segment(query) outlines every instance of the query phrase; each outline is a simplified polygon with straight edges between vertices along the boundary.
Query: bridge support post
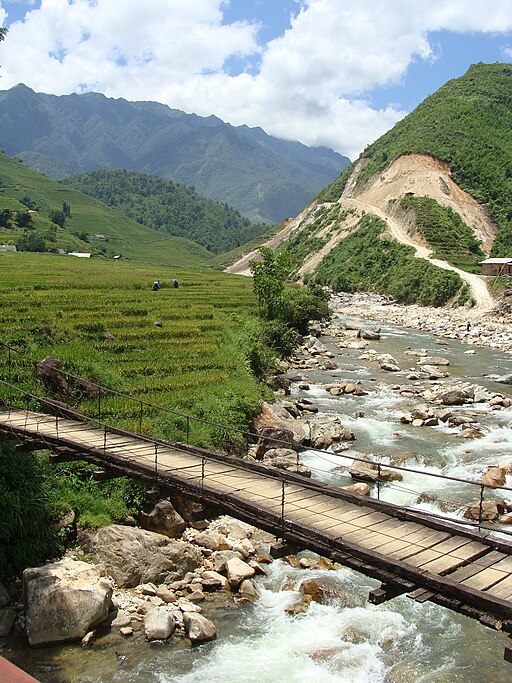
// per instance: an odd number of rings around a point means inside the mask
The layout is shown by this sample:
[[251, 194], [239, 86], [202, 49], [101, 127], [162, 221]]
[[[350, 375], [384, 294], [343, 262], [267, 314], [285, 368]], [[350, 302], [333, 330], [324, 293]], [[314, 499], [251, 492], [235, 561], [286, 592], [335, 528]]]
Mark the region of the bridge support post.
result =
[[397, 585], [382, 583], [380, 587], [369, 592], [369, 602], [375, 605], [379, 605], [400, 595], [408, 591], [406, 589]]
[[504, 652], [504, 660], [507, 662], [512, 663], [512, 645], [510, 646], [506, 646]]

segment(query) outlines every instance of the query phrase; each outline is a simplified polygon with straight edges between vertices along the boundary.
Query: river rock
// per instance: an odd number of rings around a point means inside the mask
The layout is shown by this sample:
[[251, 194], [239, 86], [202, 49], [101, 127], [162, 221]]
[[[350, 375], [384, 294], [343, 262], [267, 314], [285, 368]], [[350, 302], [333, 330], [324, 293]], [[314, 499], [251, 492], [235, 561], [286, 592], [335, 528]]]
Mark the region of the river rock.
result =
[[[481, 517], [482, 521], [496, 521], [505, 511], [505, 506], [502, 501], [490, 500], [482, 502], [482, 515]], [[478, 501], [467, 508], [463, 515], [464, 518], [478, 521], [480, 517], [480, 504]]]
[[92, 629], [107, 618], [114, 586], [111, 580], [101, 576], [97, 569], [87, 563], [66, 559], [37, 568], [26, 569], [23, 574], [24, 595], [27, 637], [31, 645], [41, 645], [73, 640], [80, 640]]
[[372, 462], [362, 461], [354, 461], [349, 471], [350, 475], [355, 479], [375, 483], [378, 481], [386, 482], [397, 481], [401, 481], [403, 477], [399, 472], [395, 472], [387, 469], [382, 466], [380, 468], [380, 477], [379, 474], [379, 469], [378, 465]]
[[9, 607], [0, 608], [0, 639], [9, 635], [14, 625], [16, 618], [16, 609]]
[[293, 450], [284, 448], [277, 448], [275, 449], [270, 449], [265, 453], [263, 461], [264, 463], [277, 468], [300, 474], [307, 477], [311, 477], [311, 470], [301, 464], [298, 460], [297, 452]]
[[359, 482], [354, 484], [341, 487], [345, 490], [359, 495], [368, 496], [370, 493], [370, 488], [368, 484], [363, 482]]
[[175, 621], [173, 615], [163, 607], [156, 607], [146, 614], [144, 618], [144, 626], [146, 638], [149, 640], [164, 640], [171, 636], [175, 628]]
[[139, 513], [139, 520], [142, 527], [147, 530], [164, 535], [170, 538], [175, 538], [181, 535], [186, 527], [185, 521], [174, 508], [171, 502], [167, 500], [162, 500], [157, 503], [149, 514], [142, 512]]
[[448, 359], [440, 357], [430, 356], [425, 356], [418, 361], [419, 366], [420, 365], [445, 366], [449, 366], [450, 364]]
[[323, 605], [327, 597], [326, 594], [325, 588], [318, 583], [315, 579], [307, 579], [302, 581], [299, 588], [300, 592], [307, 602], [312, 601], [316, 602]]
[[217, 635], [215, 625], [210, 621], [200, 614], [187, 612], [183, 616], [185, 631], [192, 643], [198, 643], [210, 641], [216, 638]]
[[440, 395], [441, 402], [445, 405], [462, 405], [467, 402], [468, 398], [467, 394], [464, 390], [455, 388], [457, 389], [452, 389]]
[[381, 337], [380, 333], [376, 331], [366, 328], [362, 329], [360, 329], [357, 336], [365, 340], [379, 340]]
[[165, 580], [182, 578], [188, 571], [192, 571], [203, 564], [200, 550], [183, 541], [171, 540], [160, 534], [140, 529], [118, 525], [110, 525], [99, 529], [95, 534], [84, 534], [82, 545], [86, 551], [92, 553], [114, 579], [118, 587], [134, 587], [142, 583], [150, 582], [161, 585]]
[[209, 549], [213, 551], [225, 550], [229, 550], [230, 547], [225, 536], [216, 531], [206, 531], [195, 535], [193, 541], [195, 544]]
[[381, 369], [386, 371], [393, 372], [398, 372], [400, 369], [396, 360], [389, 354], [378, 354], [376, 357], [376, 361], [377, 361]]
[[502, 487], [506, 485], [506, 474], [505, 470], [499, 467], [489, 467], [486, 473], [482, 476], [481, 483], [489, 486], [496, 487]]
[[254, 582], [250, 579], [246, 579], [241, 582], [238, 591], [240, 596], [247, 600], [252, 601], [257, 600], [259, 594], [255, 587]]
[[131, 616], [125, 612], [121, 610], [119, 610], [115, 618], [111, 623], [111, 628], [115, 629], [117, 628], [121, 628], [130, 626], [131, 622]]
[[256, 458], [261, 460], [268, 449], [282, 448], [286, 448], [294, 450], [298, 450], [298, 445], [295, 440], [293, 431], [287, 429], [275, 427], [266, 427], [261, 429], [256, 447]]
[[233, 558], [227, 561], [227, 576], [229, 583], [232, 587], [237, 587], [243, 580], [254, 577], [255, 569], [239, 558]]
[[304, 443], [318, 449], [326, 449], [335, 442], [346, 441], [351, 441], [355, 440], [355, 435], [349, 428], [344, 426], [338, 417], [334, 417], [327, 420], [311, 420], [306, 422], [307, 428], [309, 434]]
[[427, 364], [422, 365], [422, 369], [427, 375], [429, 380], [437, 380], [446, 377], [447, 373], [443, 372], [433, 365]]

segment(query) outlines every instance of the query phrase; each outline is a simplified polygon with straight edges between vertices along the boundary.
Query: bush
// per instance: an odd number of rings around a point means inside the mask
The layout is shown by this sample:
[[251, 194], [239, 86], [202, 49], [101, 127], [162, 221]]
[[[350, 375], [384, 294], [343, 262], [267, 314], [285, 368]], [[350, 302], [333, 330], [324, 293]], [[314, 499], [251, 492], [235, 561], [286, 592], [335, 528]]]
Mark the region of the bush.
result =
[[35, 252], [46, 252], [46, 244], [44, 239], [38, 232], [33, 232], [25, 231], [16, 242], [16, 247], [18, 251]]
[[3, 442], [0, 446], [0, 575], [4, 578], [9, 577], [25, 567], [37, 565], [56, 555], [60, 549], [57, 537], [50, 529], [51, 510], [52, 506], [45, 476], [45, 469], [40, 457], [29, 453], [16, 453], [11, 443]]

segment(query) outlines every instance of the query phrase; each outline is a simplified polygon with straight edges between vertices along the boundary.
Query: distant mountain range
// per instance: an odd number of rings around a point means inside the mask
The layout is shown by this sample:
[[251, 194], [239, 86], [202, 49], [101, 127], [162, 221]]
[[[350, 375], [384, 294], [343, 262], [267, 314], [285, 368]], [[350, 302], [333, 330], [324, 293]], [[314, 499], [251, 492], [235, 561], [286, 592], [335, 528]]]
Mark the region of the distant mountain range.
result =
[[99, 93], [92, 93], [57, 96], [38, 93], [21, 84], [9, 90], [0, 91], [0, 146], [10, 155], [17, 155], [30, 167], [55, 180], [96, 169], [115, 168], [152, 174], [194, 187], [198, 193], [230, 205], [252, 220], [276, 223], [289, 216], [296, 215], [322, 188], [331, 183], [351, 161], [328, 148], [310, 148], [297, 142], [280, 140], [267, 135], [261, 128], [235, 127], [225, 123], [215, 116], [205, 117], [185, 113], [154, 102], [130, 102], [123, 99], [110, 99]]

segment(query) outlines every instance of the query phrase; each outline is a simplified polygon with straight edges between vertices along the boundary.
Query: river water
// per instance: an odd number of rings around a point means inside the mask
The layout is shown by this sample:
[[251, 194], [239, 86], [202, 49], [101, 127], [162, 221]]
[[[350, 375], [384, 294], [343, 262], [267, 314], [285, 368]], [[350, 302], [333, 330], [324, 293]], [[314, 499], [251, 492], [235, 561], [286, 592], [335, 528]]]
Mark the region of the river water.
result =
[[[175, 638], [162, 645], [148, 645], [140, 632], [128, 641], [113, 633], [98, 638], [88, 649], [75, 644], [29, 651], [12, 641], [4, 654], [44, 683], [199, 683], [206, 680], [210, 683], [408, 683], [509, 683], [512, 679], [512, 665], [503, 662], [503, 650], [509, 639], [467, 618], [430, 603], [419, 604], [403, 595], [377, 607], [367, 603], [367, 595], [378, 583], [346, 568], [334, 571], [294, 569], [281, 560], [270, 565], [270, 576], [259, 579], [260, 600], [255, 604], [237, 608], [226, 594], [208, 599], [203, 612], [217, 624], [218, 640], [192, 649], [187, 640]], [[383, 463], [401, 453], [406, 467], [477, 480], [485, 467], [512, 455], [511, 410], [492, 411], [486, 403], [460, 409], [476, 413], [485, 433], [481, 439], [461, 439], [456, 428], [401, 425], [398, 418], [420, 402], [400, 395], [392, 386], [408, 384], [404, 376], [381, 371], [372, 363], [360, 359], [361, 350], [337, 348], [335, 339], [325, 337], [322, 341], [336, 355], [337, 371], [306, 371], [310, 390], [304, 391], [294, 385], [292, 395], [316, 401], [320, 415], [341, 415], [357, 436], [352, 448], [344, 454], [327, 456], [309, 451], [302, 456], [315, 477], [338, 486], [350, 483], [347, 454], [379, 457]], [[389, 326], [382, 328], [383, 338], [371, 345], [380, 353], [391, 353], [405, 369], [417, 360], [405, 352], [425, 347], [429, 354], [449, 358], [449, 375], [470, 380], [494, 391], [508, 393], [510, 389], [493, 381], [487, 375], [512, 373], [512, 356], [478, 348], [473, 356], [464, 353], [470, 348], [453, 340], [440, 347], [433, 336]], [[381, 498], [460, 517], [465, 502], [478, 497], [478, 489], [469, 494], [461, 485], [408, 473], [402, 482], [381, 487]], [[284, 610], [297, 599], [300, 580], [315, 577], [329, 588], [330, 602], [324, 605], [312, 604], [307, 613], [292, 617]], [[331, 397], [323, 385], [343, 380], [360, 382], [370, 392], [364, 397]], [[418, 504], [418, 494], [427, 490], [438, 497]], [[447, 513], [440, 501], [452, 501]]]

